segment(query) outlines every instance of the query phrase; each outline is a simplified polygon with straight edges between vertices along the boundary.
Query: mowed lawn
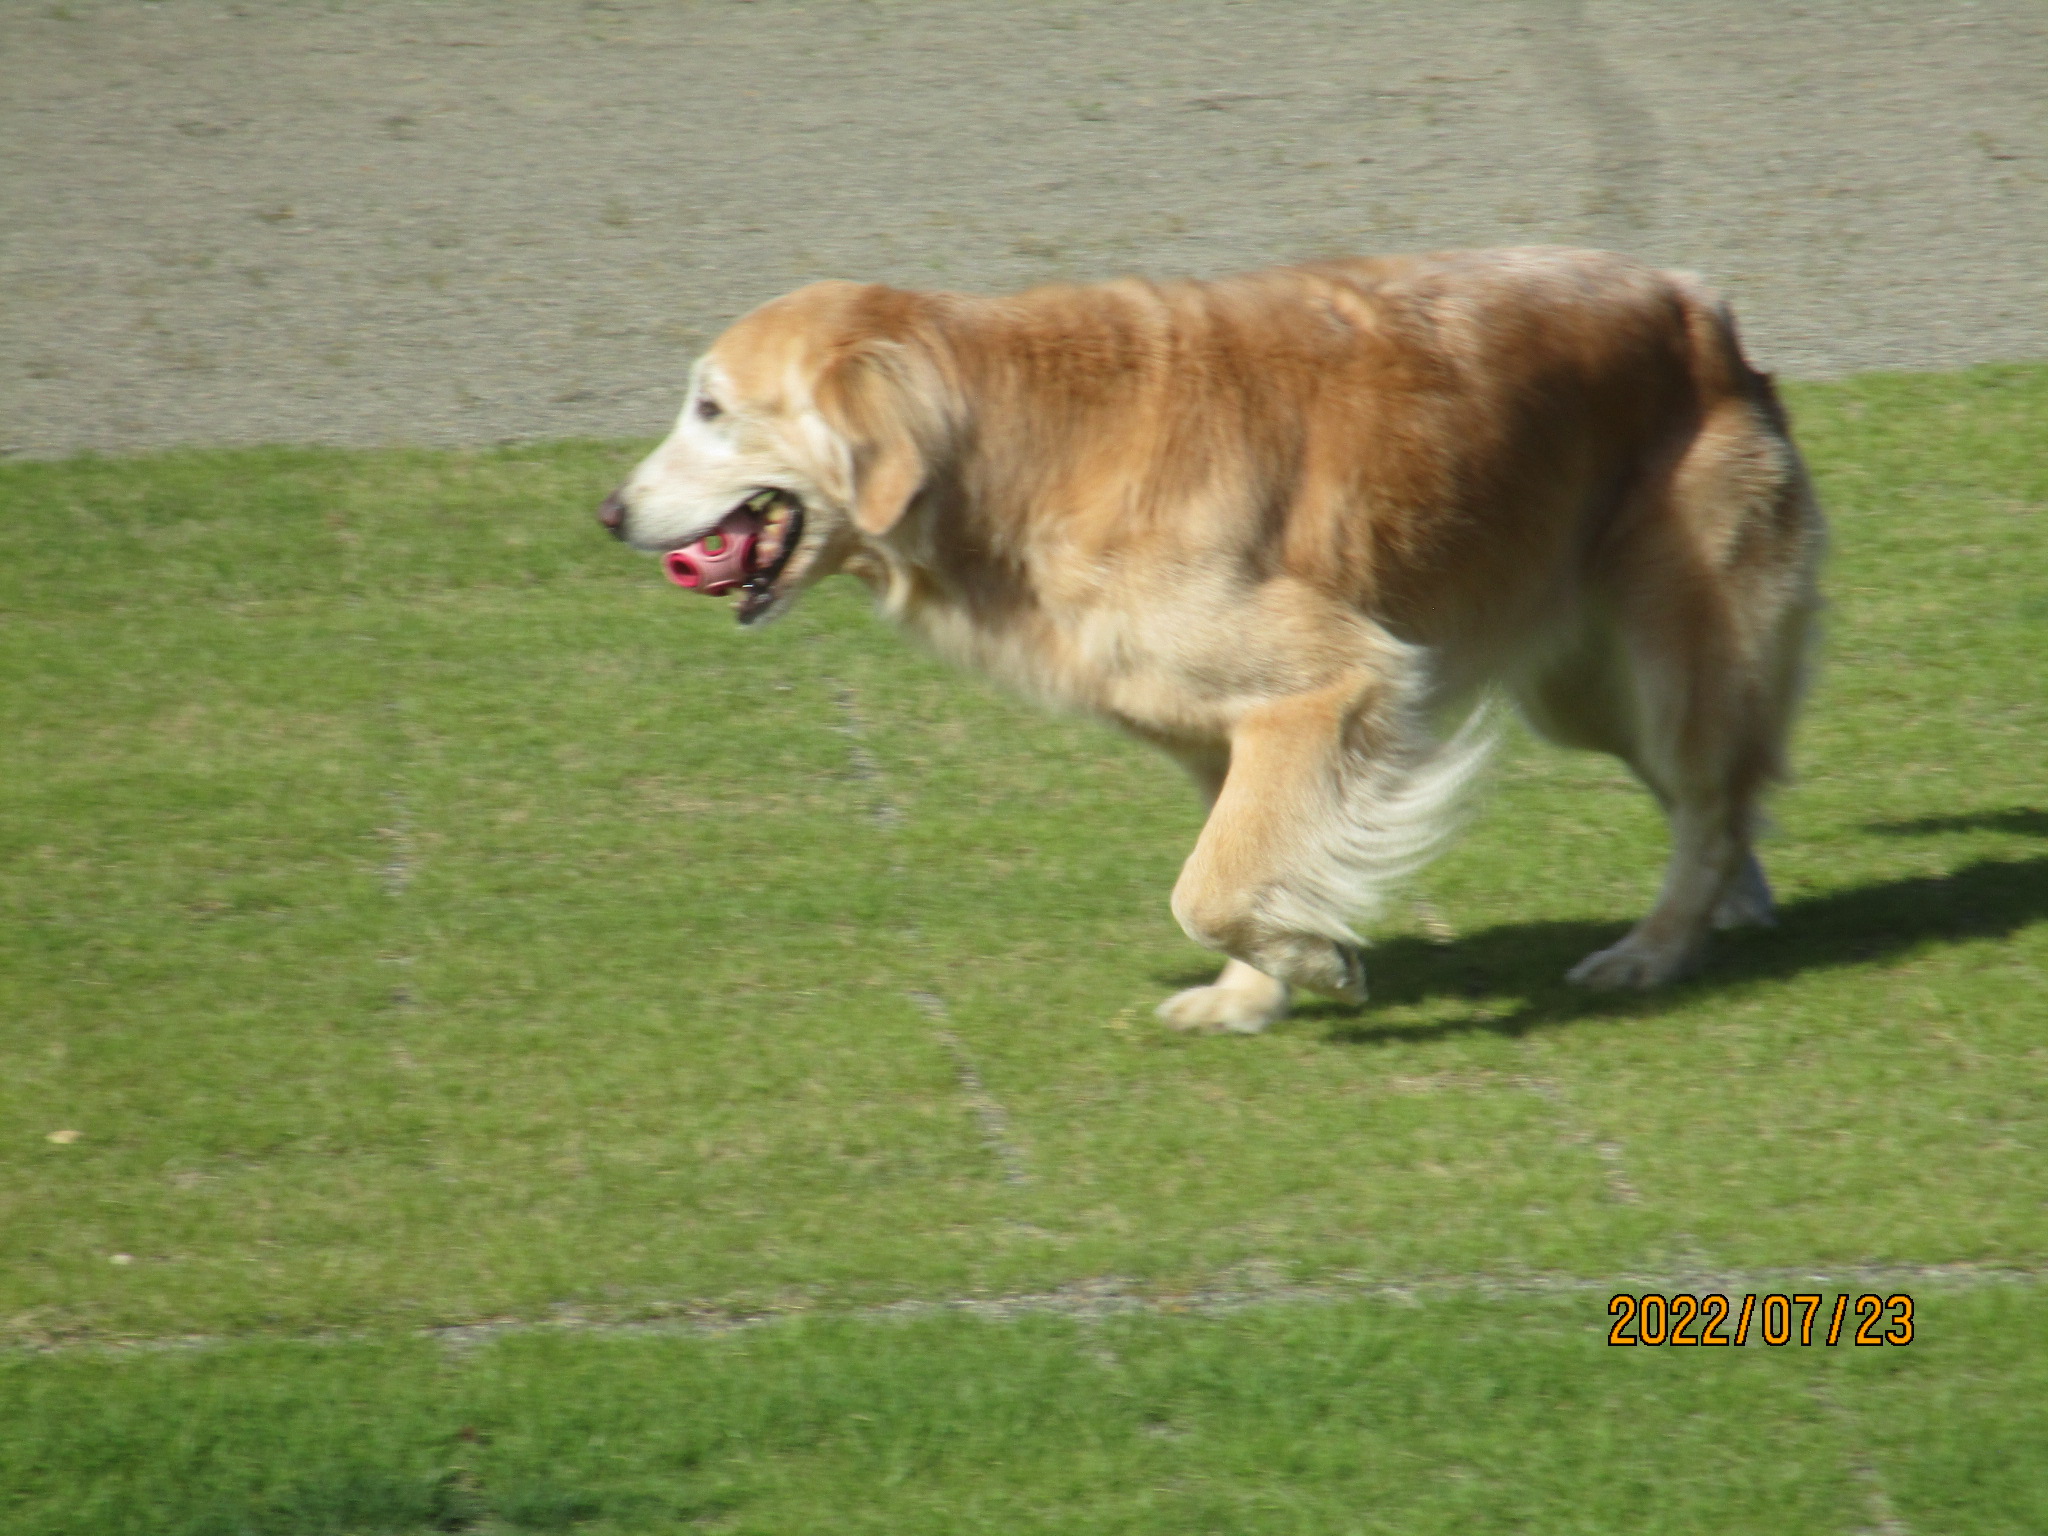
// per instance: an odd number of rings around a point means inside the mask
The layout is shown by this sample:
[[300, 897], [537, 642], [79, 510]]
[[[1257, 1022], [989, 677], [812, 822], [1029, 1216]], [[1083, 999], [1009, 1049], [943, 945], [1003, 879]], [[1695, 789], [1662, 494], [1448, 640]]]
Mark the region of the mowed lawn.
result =
[[[1180, 1038], [1152, 1021], [1153, 1003], [1214, 969], [1172, 924], [1165, 900], [1200, 822], [1193, 794], [1164, 761], [1088, 722], [1048, 718], [921, 658], [837, 581], [758, 634], [602, 537], [588, 513], [637, 448], [558, 444], [471, 454], [278, 450], [0, 466], [0, 1345], [0, 1530], [153, 1532], [510, 1530], [1269, 1531], [2048, 1530], [2048, 367], [1796, 387], [1790, 398], [1834, 528], [1827, 641], [1767, 860], [1784, 908], [1779, 930], [1726, 937], [1698, 979], [1649, 998], [1589, 998], [1560, 978], [1648, 904], [1664, 852], [1653, 807], [1617, 765], [1509, 738], [1461, 840], [1378, 925], [1368, 1007], [1312, 1003], [1262, 1038]], [[1827, 1273], [1927, 1266], [1915, 1344], [1878, 1350], [1608, 1350], [1603, 1291], [1540, 1292], [1545, 1279]], [[887, 1304], [1082, 1289], [1108, 1280], [1167, 1309], [1121, 1319], [848, 1316]], [[451, 1325], [717, 1322], [806, 1313], [738, 1334], [512, 1332], [455, 1355], [419, 1330]], [[1232, 1317], [1175, 1316], [1171, 1304], [1218, 1289], [1275, 1297]], [[1352, 1301], [1285, 1301], [1290, 1285], [1357, 1291]], [[197, 1350], [99, 1348], [202, 1336]]]

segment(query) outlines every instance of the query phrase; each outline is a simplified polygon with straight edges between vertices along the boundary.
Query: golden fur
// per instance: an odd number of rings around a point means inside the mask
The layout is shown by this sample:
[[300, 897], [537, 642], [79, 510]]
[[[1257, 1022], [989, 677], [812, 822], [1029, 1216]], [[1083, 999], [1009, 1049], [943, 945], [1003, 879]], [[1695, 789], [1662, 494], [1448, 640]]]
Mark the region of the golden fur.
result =
[[1759, 795], [1781, 770], [1816, 593], [1822, 522], [1769, 380], [1744, 361], [1728, 310], [1695, 279], [1601, 252], [1531, 249], [1306, 264], [1215, 281], [1053, 286], [995, 298], [821, 282], [763, 306], [727, 330], [700, 364], [676, 429], [607, 505], [604, 520], [638, 548], [663, 551], [698, 539], [749, 494], [774, 487], [803, 505], [805, 530], [765, 613], [837, 569], [866, 581], [886, 613], [942, 653], [1059, 705], [1088, 710], [1159, 746], [1190, 771], [1213, 809], [1173, 894], [1173, 912], [1195, 940], [1231, 958], [1216, 984], [1168, 999], [1161, 1015], [1182, 1028], [1255, 1031], [1285, 1011], [1290, 985], [1364, 997], [1357, 917], [1387, 881], [1427, 857], [1483, 744], [1472, 705], [1490, 684], [1504, 688], [1546, 737], [1621, 757], [1668, 812], [1674, 847], [1662, 894], [1635, 930], [1570, 973], [1591, 986], [1652, 986], [1694, 963], [1713, 924], [1770, 920], [1770, 894], [1750, 847]]

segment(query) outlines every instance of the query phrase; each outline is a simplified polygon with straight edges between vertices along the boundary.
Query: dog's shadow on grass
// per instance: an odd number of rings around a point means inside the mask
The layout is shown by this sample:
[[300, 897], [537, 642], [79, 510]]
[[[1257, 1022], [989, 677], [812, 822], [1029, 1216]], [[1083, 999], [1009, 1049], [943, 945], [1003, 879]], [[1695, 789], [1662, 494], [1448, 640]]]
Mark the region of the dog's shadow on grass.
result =
[[[1298, 1020], [1328, 1022], [1331, 1043], [1363, 1045], [1436, 1039], [1479, 1030], [1515, 1038], [1533, 1030], [1598, 1019], [1653, 1016], [1722, 988], [1880, 960], [1926, 944], [2003, 937], [2048, 916], [2048, 856], [2023, 859], [1979, 860], [1948, 874], [1885, 881], [1787, 902], [1780, 908], [1778, 928], [1717, 934], [1701, 972], [1682, 982], [1648, 993], [1593, 993], [1568, 985], [1562, 974], [1586, 954], [1616, 941], [1626, 929], [1614, 922], [1556, 921], [1504, 924], [1446, 942], [1404, 935], [1375, 943], [1367, 959], [1373, 999], [1362, 1007], [1310, 998], [1293, 1012]], [[2048, 837], [2048, 811], [2018, 810], [1874, 825], [1869, 830], [1898, 835], [1993, 829]], [[1465, 1017], [1427, 1023], [1374, 1022], [1375, 1010], [1448, 998], [1499, 1000], [1504, 995], [1521, 999], [1504, 1013], [1494, 1008]]]
[[2048, 811], [2032, 808], [2014, 808], [2006, 810], [1866, 823], [1863, 829], [1889, 836], [1925, 835], [1949, 832], [1994, 831], [2048, 838]]

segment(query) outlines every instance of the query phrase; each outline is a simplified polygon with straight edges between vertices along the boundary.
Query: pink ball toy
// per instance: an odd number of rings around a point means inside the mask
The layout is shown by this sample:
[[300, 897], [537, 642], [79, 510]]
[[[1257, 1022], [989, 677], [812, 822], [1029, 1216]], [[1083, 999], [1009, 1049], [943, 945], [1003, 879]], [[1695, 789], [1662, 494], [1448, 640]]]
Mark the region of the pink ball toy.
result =
[[752, 558], [761, 529], [760, 521], [744, 508], [729, 512], [717, 528], [693, 544], [669, 552], [664, 558], [665, 571], [674, 584], [709, 595], [719, 595], [743, 583], [752, 572]]

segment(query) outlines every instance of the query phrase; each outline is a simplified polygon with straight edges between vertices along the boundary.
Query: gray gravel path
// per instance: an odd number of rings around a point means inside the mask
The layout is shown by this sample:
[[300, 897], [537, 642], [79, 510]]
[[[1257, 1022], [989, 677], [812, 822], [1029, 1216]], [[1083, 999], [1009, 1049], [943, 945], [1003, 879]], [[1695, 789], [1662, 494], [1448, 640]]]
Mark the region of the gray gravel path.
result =
[[2048, 356], [2048, 8], [2037, 0], [1769, 3], [1592, 0], [1395, 4], [1226, 0], [574, 3], [8, 0], [0, 15], [0, 451], [34, 455], [191, 442], [449, 443], [661, 431], [692, 351], [752, 303], [822, 274], [979, 289], [1122, 272], [1212, 273], [1310, 254], [1536, 241], [1606, 244], [1704, 272], [1734, 294], [1763, 362], [1800, 377]]

